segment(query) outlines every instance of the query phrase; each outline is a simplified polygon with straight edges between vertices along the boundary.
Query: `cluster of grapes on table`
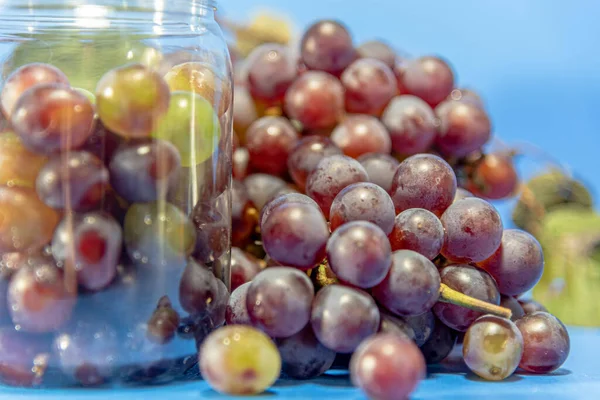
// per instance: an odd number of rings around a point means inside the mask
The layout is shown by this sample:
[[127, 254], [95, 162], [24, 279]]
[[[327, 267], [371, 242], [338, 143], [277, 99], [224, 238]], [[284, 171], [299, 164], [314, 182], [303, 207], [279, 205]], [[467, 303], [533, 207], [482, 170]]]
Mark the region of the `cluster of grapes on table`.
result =
[[401, 58], [382, 41], [373, 41], [356, 48], [348, 30], [337, 21], [322, 20], [309, 27], [302, 37], [299, 55], [285, 46], [269, 43], [256, 48], [246, 59], [236, 61], [234, 101], [233, 210], [232, 291], [226, 314], [227, 326], [207, 336], [199, 351], [201, 374], [215, 389], [227, 393], [257, 393], [267, 388], [279, 375], [299, 379], [314, 378], [335, 367], [349, 368], [352, 381], [374, 399], [404, 399], [426, 375], [426, 365], [444, 361], [461, 338], [463, 359], [469, 369], [486, 380], [502, 380], [512, 375], [518, 367], [532, 373], [548, 373], [562, 366], [569, 352], [569, 336], [563, 324], [534, 301], [519, 299], [541, 278], [544, 260], [538, 240], [522, 230], [504, 229], [499, 213], [487, 200], [509, 197], [517, 191], [518, 179], [510, 155], [484, 152], [483, 146], [490, 141], [492, 126], [484, 105], [473, 91], [456, 88], [452, 68], [440, 57]]

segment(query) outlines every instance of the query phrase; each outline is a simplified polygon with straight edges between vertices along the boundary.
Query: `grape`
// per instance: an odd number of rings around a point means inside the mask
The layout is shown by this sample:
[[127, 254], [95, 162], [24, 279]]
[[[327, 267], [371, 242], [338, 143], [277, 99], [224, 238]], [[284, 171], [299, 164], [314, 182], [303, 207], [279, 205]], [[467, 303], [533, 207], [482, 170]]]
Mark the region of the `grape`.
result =
[[514, 297], [508, 296], [501, 296], [500, 306], [506, 308], [510, 309], [512, 314], [511, 319], [514, 323], [516, 321], [525, 315], [525, 311], [521, 305]]
[[44, 203], [50, 207], [57, 209], [64, 209], [76, 211], [87, 211], [98, 207], [105, 195], [105, 191], [109, 184], [109, 172], [100, 160], [90, 153], [82, 151], [53, 156], [44, 166], [37, 177], [36, 184], [37, 194]]
[[435, 112], [439, 120], [438, 133], [436, 140], [436, 146], [443, 155], [450, 157], [463, 157], [481, 148], [490, 139], [492, 126], [489, 118], [483, 109], [470, 103], [451, 101], [445, 101], [436, 108]]
[[541, 246], [537, 240], [533, 236], [526, 232], [516, 229], [508, 229], [503, 232], [500, 247], [494, 252], [492, 256], [477, 265], [484, 269], [496, 280], [500, 293], [511, 296], [522, 294], [534, 287], [541, 277], [544, 269], [544, 259]]
[[378, 185], [388, 192], [390, 192], [392, 186], [393, 178], [399, 163], [395, 158], [387, 154], [382, 154], [373, 153], [360, 156], [358, 160], [361, 164], [367, 173], [369, 178], [369, 182], [373, 183]]
[[518, 300], [523, 309], [523, 310], [526, 315], [529, 314], [540, 311], [543, 312], [548, 312], [548, 311], [545, 306], [539, 303], [534, 300], [528, 299], [530, 300]]
[[232, 247], [231, 252], [231, 289], [234, 290], [243, 284], [252, 280], [261, 270], [258, 260], [253, 256], [236, 247]]
[[258, 115], [255, 104], [248, 89], [237, 84], [234, 88], [235, 95], [233, 102], [233, 122], [234, 130], [239, 134], [241, 139], [245, 138], [245, 133], [247, 129], [258, 117]]
[[301, 139], [296, 145], [288, 157], [288, 166], [289, 172], [294, 182], [300, 190], [304, 190], [308, 176], [316, 167], [323, 158], [334, 155], [340, 155], [344, 153], [328, 138], [319, 136], [308, 136]]
[[209, 269], [190, 259], [181, 278], [179, 286], [179, 302], [184, 310], [195, 316], [205, 316], [211, 314], [217, 302], [218, 289], [217, 279]]
[[306, 274], [295, 269], [283, 267], [271, 267], [260, 272], [253, 280], [248, 290], [246, 302], [249, 316], [253, 326], [258, 327], [271, 337], [289, 337], [299, 332], [309, 322], [314, 291], [314, 287]]
[[152, 137], [169, 141], [177, 148], [181, 156], [181, 164], [186, 167], [195, 166], [209, 159], [213, 154], [219, 142], [221, 135], [221, 130], [219, 121], [210, 102], [199, 95], [191, 92], [172, 92], [170, 104], [166, 113], [160, 120], [152, 133]]
[[253, 97], [267, 104], [275, 104], [283, 100], [286, 91], [297, 76], [296, 64], [288, 48], [278, 44], [271, 43], [264, 44], [254, 49], [248, 57], [248, 87]]
[[465, 189], [461, 188], [457, 188], [456, 194], [454, 200], [454, 202], [470, 197], [475, 197], [472, 193]]
[[450, 100], [470, 103], [485, 109], [485, 105], [482, 98], [475, 92], [473, 90], [465, 88], [461, 88], [457, 89], [452, 90], [452, 91], [448, 97], [448, 100]]
[[232, 160], [232, 174], [234, 179], [242, 180], [248, 176], [250, 167], [249, 166], [249, 158], [250, 158], [248, 150], [245, 148], [241, 147], [234, 150]]
[[161, 116], [165, 114], [169, 108], [170, 93], [169, 88], [163, 78], [153, 71], [139, 64], [130, 64], [109, 71], [99, 81], [96, 88], [96, 103], [98, 116], [104, 125], [112, 131], [126, 138], [134, 138], [147, 137], [151, 132]]
[[406, 210], [396, 216], [392, 231], [389, 237], [392, 250], [411, 250], [421, 254], [431, 260], [437, 257], [442, 247], [444, 240], [444, 229], [440, 220], [432, 213], [424, 209], [415, 208]]
[[234, 325], [224, 327], [215, 331], [206, 338], [199, 351], [199, 365], [202, 376], [209, 384], [213, 388], [221, 393], [235, 395], [249, 395], [261, 393], [273, 384], [279, 376], [281, 368], [281, 358], [275, 344], [263, 333], [249, 326]]
[[238, 246], [243, 245], [254, 231], [257, 222], [256, 219], [256, 210], [250, 200], [247, 189], [243, 183], [235, 179], [232, 182], [231, 192], [232, 202], [232, 242], [234, 246]]
[[429, 339], [432, 335], [434, 331], [435, 327], [435, 317], [432, 311], [428, 311], [422, 314], [414, 316], [406, 316], [402, 318], [412, 329], [414, 331], [415, 337], [414, 339], [416, 344], [420, 347], [424, 345]]
[[357, 48], [357, 52], [360, 58], [366, 58], [375, 59], [382, 62], [391, 68], [394, 68], [396, 61], [397, 56], [394, 50], [390, 45], [385, 42], [381, 40], [372, 40], [366, 42], [362, 44]]
[[295, 203], [281, 204], [275, 209], [262, 221], [261, 230], [264, 250], [273, 259], [281, 264], [303, 269], [309, 269], [325, 257], [325, 248], [329, 235], [329, 229], [326, 221], [321, 212], [311, 204]]
[[257, 208], [259, 210], [261, 210], [274, 193], [286, 185], [286, 182], [280, 178], [271, 175], [260, 173], [256, 173], [248, 176], [244, 181], [249, 197], [252, 202]]
[[500, 216], [495, 208], [484, 200], [476, 198], [466, 198], [451, 205], [440, 218], [445, 230], [445, 241], [441, 252], [443, 256], [452, 261], [480, 262], [493, 255], [501, 244], [503, 233], [503, 226]]
[[370, 288], [381, 282], [389, 271], [391, 263], [391, 249], [385, 233], [376, 225], [366, 221], [352, 221], [343, 225], [334, 232], [327, 243], [327, 256], [331, 269], [340, 280], [361, 288]]
[[10, 314], [14, 325], [24, 332], [42, 333], [51, 332], [59, 328], [69, 320], [76, 301], [76, 294], [72, 288], [67, 287], [69, 283], [62, 271], [52, 260], [42, 256], [38, 256], [27, 265], [23, 265], [11, 280], [8, 290], [7, 299]]
[[57, 261], [63, 263], [76, 271], [77, 278], [81, 286], [89, 290], [99, 290], [109, 285], [115, 276], [117, 267], [121, 254], [122, 233], [119, 223], [109, 216], [102, 213], [88, 213], [65, 217], [57, 227], [52, 242], [52, 254]]
[[380, 315], [374, 300], [364, 291], [336, 284], [331, 284], [320, 290], [316, 295], [313, 303], [311, 315], [311, 325], [318, 340], [326, 347], [339, 353], [352, 353], [364, 339], [377, 332], [380, 324]]
[[0, 253], [37, 251], [50, 242], [55, 228], [59, 221], [58, 213], [41, 202], [33, 189], [13, 187], [0, 186]]
[[[459, 292], [471, 297], [497, 305], [500, 303], [500, 295], [493, 279], [488, 273], [480, 269], [464, 264], [466, 265], [453, 265], [443, 268], [440, 273], [442, 283]], [[483, 313], [451, 304], [439, 302], [435, 305], [433, 309], [436, 315], [441, 321], [452, 329], [464, 332]]]
[[324, 72], [314, 71], [309, 71], [298, 77], [290, 87], [287, 92], [284, 100], [285, 110], [290, 119], [296, 120], [302, 124], [303, 128], [311, 130], [331, 128], [338, 122], [343, 113], [344, 103], [344, 96], [342, 84], [333, 76]]
[[94, 125], [94, 107], [84, 95], [75, 90], [59, 84], [45, 84], [35, 86], [23, 93], [15, 105], [11, 117], [11, 126], [27, 148], [38, 153], [50, 153], [62, 150], [76, 149], [82, 146], [92, 133]]
[[155, 310], [147, 323], [147, 335], [148, 339], [160, 344], [165, 344], [171, 341], [174, 337], [178, 329], [180, 322], [179, 314], [173, 309], [172, 304], [168, 296], [163, 296], [159, 301], [156, 310]]
[[401, 155], [408, 156], [424, 152], [430, 149], [434, 142], [437, 135], [435, 114], [429, 105], [419, 98], [411, 95], [403, 95], [393, 98], [384, 111], [381, 120], [388, 131], [390, 136], [393, 151]]
[[367, 59], [363, 58], [355, 61], [350, 65], [345, 70], [341, 76], [341, 81], [345, 91], [345, 108], [349, 113], [368, 114], [378, 116], [397, 92], [397, 83], [392, 69], [384, 63], [376, 59]]
[[425, 56], [401, 64], [401, 67], [396, 70], [398, 81], [398, 88], [401, 94], [408, 94], [416, 96], [422, 99], [432, 107], [434, 107], [447, 98], [453, 89], [454, 81], [453, 71], [447, 62], [438, 57], [429, 56]]
[[317, 377], [321, 375], [331, 368], [336, 355], [334, 351], [328, 349], [319, 342], [314, 333], [310, 324], [307, 324], [301, 331], [290, 337], [276, 340], [276, 341], [282, 360], [282, 373], [290, 377], [297, 379], [309, 379]]
[[299, 138], [298, 134], [288, 120], [282, 117], [274, 117], [266, 116], [254, 122], [248, 129], [246, 135], [246, 147], [248, 150], [250, 158], [250, 166], [258, 171], [269, 173], [273, 175], [282, 175], [286, 172], [288, 158]]
[[426, 366], [424, 358], [418, 348], [413, 342], [392, 334], [378, 334], [363, 342], [352, 357], [350, 365], [350, 373], [353, 384], [361, 388], [369, 398], [381, 400], [391, 400], [407, 398], [415, 390], [417, 386], [426, 376]]
[[114, 154], [124, 141], [123, 138], [108, 130], [99, 120], [95, 125], [93, 132], [81, 148], [81, 150], [91, 153], [103, 162], [107, 166], [108, 166], [113, 157]]
[[523, 355], [520, 360], [519, 367], [529, 372], [541, 374], [551, 372], [557, 369], [564, 363], [568, 356], [570, 349], [570, 340], [568, 332], [562, 322], [552, 315], [546, 312], [536, 312], [526, 315], [515, 323], [523, 336]]
[[24, 146], [19, 137], [11, 132], [5, 132], [0, 135], [0, 185], [27, 187], [31, 188], [35, 186], [36, 177], [43, 166], [48, 159], [42, 155], [31, 152]]
[[465, 335], [463, 346], [463, 354], [464, 360], [470, 370], [484, 379], [497, 381], [505, 379], [515, 371], [523, 354], [523, 337], [514, 323], [507, 319], [491, 315], [487, 315], [479, 318], [470, 326]]
[[80, 321], [74, 329], [57, 336], [54, 342], [54, 352], [59, 361], [63, 373], [73, 380], [85, 386], [92, 386], [102, 384], [110, 378], [119, 356], [116, 331], [106, 324], [89, 323]]
[[252, 325], [246, 303], [247, 295], [251, 282], [246, 282], [233, 290], [229, 299], [226, 310], [226, 323], [229, 325], [239, 324], [246, 325]]
[[192, 223], [184, 213], [171, 203], [136, 203], [130, 206], [125, 217], [123, 228], [123, 239], [128, 254], [135, 263], [174, 268], [181, 267], [185, 260], [193, 251], [196, 240], [195, 230]]
[[404, 338], [410, 340], [415, 340], [416, 336], [414, 331], [410, 324], [401, 319], [394, 316], [381, 309], [380, 310], [380, 322], [379, 333], [391, 333], [399, 335]]
[[368, 176], [365, 170], [359, 162], [347, 156], [334, 155], [322, 159], [317, 165], [313, 172], [309, 175], [306, 186], [306, 193], [318, 203], [326, 217], [329, 217], [330, 208], [336, 196], [347, 186], [354, 183], [363, 182], [368, 181]]
[[422, 353], [425, 359], [427, 364], [437, 364], [444, 360], [450, 353], [454, 347], [457, 337], [457, 333], [448, 327], [440, 321], [434, 319], [433, 324], [433, 329], [429, 338], [420, 347]]
[[274, 210], [278, 207], [283, 204], [295, 203], [299, 203], [311, 205], [318, 209], [319, 207], [317, 203], [314, 200], [307, 196], [299, 193], [286, 193], [275, 197], [266, 204], [261, 211], [259, 218], [259, 222], [262, 223], [271, 213]]
[[353, 158], [357, 158], [364, 154], [371, 153], [383, 153], [387, 154], [391, 152], [391, 143], [389, 135], [385, 128], [377, 118], [367, 115], [353, 115], [345, 118], [343, 122], [336, 127], [331, 134], [331, 139], [344, 153], [344, 154]]
[[173, 66], [164, 78], [171, 92], [182, 91], [189, 92], [193, 92], [201, 96], [217, 109], [219, 116], [223, 115], [230, 107], [232, 100], [232, 94], [229, 80], [217, 75], [209, 64], [198, 62], [188, 62]]
[[389, 195], [379, 186], [371, 183], [363, 182], [347, 185], [334, 199], [330, 211], [330, 223], [332, 231], [344, 224], [351, 221], [368, 221], [376, 225], [383, 230], [386, 235], [390, 234], [393, 228], [395, 215], [394, 205]]
[[160, 140], [152, 141], [147, 140], [121, 146], [114, 154], [109, 166], [112, 186], [122, 197], [131, 202], [150, 202], [158, 200], [159, 196], [163, 197], [169, 189], [174, 186], [178, 177], [181, 161], [178, 151], [171, 143]]
[[440, 277], [436, 267], [430, 260], [420, 254], [410, 250], [400, 250], [392, 253], [392, 264], [388, 274], [383, 281], [371, 291], [377, 301], [395, 314], [407, 316], [422, 314], [432, 308], [438, 299], [440, 287]]
[[517, 189], [518, 183], [518, 176], [511, 158], [500, 153], [494, 154], [486, 154], [475, 166], [469, 178], [469, 190], [478, 196], [489, 199], [501, 199], [512, 196]]
[[33, 63], [22, 66], [10, 74], [4, 83], [0, 96], [0, 103], [3, 115], [10, 119], [16, 104], [25, 91], [34, 86], [45, 84], [54, 84], [69, 85], [68, 79], [65, 74], [55, 67], [49, 64], [37, 63]]
[[309, 69], [325, 71], [335, 75], [340, 73], [356, 58], [356, 54], [353, 44], [352, 38], [346, 27], [340, 22], [329, 20], [322, 20], [314, 24], [307, 29], [304, 34], [301, 41], [301, 57], [302, 61]]
[[400, 164], [394, 176], [390, 194], [394, 202], [397, 213], [413, 208], [423, 208], [430, 211], [439, 216], [452, 204], [457, 186], [456, 176], [448, 163], [441, 158], [430, 154], [420, 154], [409, 157]]
[[202, 263], [208, 263], [213, 262], [219, 258], [227, 251], [230, 245], [229, 240], [230, 234], [230, 230], [229, 226], [230, 220], [220, 213], [213, 203], [204, 203], [200, 202], [195, 207], [191, 217], [196, 233], [196, 240], [194, 250], [192, 254], [195, 259]]
[[45, 340], [35, 336], [15, 331], [13, 327], [4, 327], [0, 329], [0, 380], [2, 383], [14, 386], [22, 386], [27, 387], [36, 386], [41, 383], [45, 369], [47, 365], [47, 352], [50, 347]]

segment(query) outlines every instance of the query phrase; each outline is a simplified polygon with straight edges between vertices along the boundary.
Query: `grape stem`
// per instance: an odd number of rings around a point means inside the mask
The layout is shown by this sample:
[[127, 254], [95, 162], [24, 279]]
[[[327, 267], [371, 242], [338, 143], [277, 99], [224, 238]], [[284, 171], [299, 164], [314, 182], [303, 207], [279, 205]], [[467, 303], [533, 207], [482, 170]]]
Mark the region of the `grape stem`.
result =
[[510, 309], [498, 306], [472, 297], [466, 295], [453, 289], [442, 283], [440, 287], [440, 294], [439, 301], [452, 304], [473, 310], [502, 317], [509, 319], [512, 317], [512, 313]]

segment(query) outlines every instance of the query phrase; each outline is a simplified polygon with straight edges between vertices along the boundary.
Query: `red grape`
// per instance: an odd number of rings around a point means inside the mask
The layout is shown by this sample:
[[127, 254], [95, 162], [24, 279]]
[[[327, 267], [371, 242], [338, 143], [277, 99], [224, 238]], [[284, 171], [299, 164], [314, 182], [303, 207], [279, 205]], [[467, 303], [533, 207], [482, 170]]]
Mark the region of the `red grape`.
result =
[[307, 196], [299, 193], [285, 193], [275, 197], [266, 204], [261, 211], [259, 218], [259, 223], [262, 223], [271, 213], [274, 210], [278, 207], [283, 204], [296, 203], [300, 203], [312, 205], [316, 208], [320, 208], [314, 200]]
[[270, 43], [259, 46], [254, 49], [248, 57], [248, 87], [253, 97], [267, 104], [273, 104], [282, 101], [286, 91], [296, 77], [297, 73], [296, 63], [293, 59], [289, 49], [281, 45]]
[[373, 223], [383, 230], [386, 236], [390, 234], [394, 226], [394, 220], [395, 216], [394, 205], [389, 195], [380, 187], [374, 184], [366, 182], [362, 182], [349, 185], [342, 190], [334, 199], [330, 209], [330, 227], [332, 231], [336, 230], [339, 226], [351, 221], [367, 221]]
[[356, 61], [346, 68], [341, 77], [341, 81], [345, 91], [345, 107], [347, 112], [352, 113], [373, 115], [378, 116], [397, 92], [397, 83], [392, 69], [379, 60], [362, 58]]
[[479, 197], [490, 199], [501, 199], [509, 197], [515, 193], [519, 182], [516, 170], [511, 158], [500, 153], [496, 154], [491, 153], [484, 156], [475, 166], [469, 177], [468, 184], [468, 189]]
[[239, 181], [234, 179], [232, 182], [231, 194], [232, 200], [231, 217], [232, 215], [232, 244], [235, 246], [239, 246], [244, 244], [254, 231], [257, 224], [256, 210], [253, 205], [250, 199], [245, 185]]
[[232, 175], [234, 179], [242, 180], [246, 178], [250, 172], [249, 161], [250, 157], [247, 148], [241, 147], [235, 150], [232, 157]]
[[434, 331], [436, 323], [436, 319], [434, 313], [430, 310], [422, 314], [415, 316], [406, 316], [401, 319], [404, 321], [411, 327], [415, 334], [415, 343], [420, 347], [424, 345], [429, 339], [432, 335]]
[[526, 315], [527, 314], [531, 314], [535, 312], [541, 311], [544, 312], [548, 312], [548, 311], [545, 306], [539, 303], [534, 300], [528, 299], [530, 300], [518, 300], [524, 311]]
[[217, 279], [209, 269], [190, 260], [185, 268], [180, 281], [179, 290], [179, 302], [184, 310], [195, 316], [203, 316], [210, 315], [219, 302], [218, 299], [219, 289]]
[[301, 41], [301, 58], [303, 62], [309, 69], [325, 71], [335, 75], [341, 73], [356, 57], [356, 52], [353, 45], [352, 37], [344, 25], [340, 22], [329, 20], [322, 20], [314, 24], [307, 29], [304, 34]]
[[101, 160], [102, 160], [105, 165], [108, 166], [114, 154], [124, 142], [123, 138], [108, 130], [101, 122], [97, 121], [94, 130], [86, 142], [81, 148], [81, 150], [88, 152], [92, 154]]
[[485, 105], [482, 99], [477, 93], [470, 89], [462, 88], [460, 89], [456, 89], [452, 90], [452, 91], [448, 97], [448, 100], [452, 100], [457, 101], [470, 103], [478, 106], [485, 109]]
[[438, 57], [430, 56], [424, 56], [401, 64], [400, 68], [396, 69], [398, 81], [398, 88], [401, 94], [409, 94], [414, 95], [422, 99], [432, 107], [436, 106], [449, 96], [454, 86], [454, 77], [452, 69], [445, 61]]
[[503, 233], [503, 225], [497, 210], [490, 204], [484, 200], [476, 198], [466, 198], [451, 205], [440, 218], [445, 230], [445, 240], [441, 252], [443, 256], [452, 261], [461, 262], [480, 262], [493, 255], [501, 244]]
[[334, 155], [340, 155], [344, 153], [328, 138], [320, 136], [309, 136], [301, 139], [292, 151], [288, 158], [288, 166], [289, 172], [294, 182], [301, 190], [305, 190], [306, 181], [308, 176], [316, 167], [320, 160], [326, 157]]
[[251, 282], [247, 282], [235, 288], [232, 292], [227, 305], [225, 318], [228, 325], [238, 324], [251, 325], [251, 322], [246, 302], [248, 290], [250, 286]]
[[243, 284], [252, 280], [261, 270], [261, 268], [258, 260], [253, 256], [236, 247], [232, 247], [231, 252], [231, 289], [232, 291]]
[[251, 166], [258, 171], [269, 173], [275, 175], [281, 175], [286, 173], [288, 157], [299, 139], [299, 135], [289, 121], [282, 117], [274, 117], [266, 116], [254, 122], [248, 129], [246, 133], [246, 147], [249, 153]]
[[394, 316], [382, 309], [380, 309], [380, 322], [379, 333], [392, 333], [413, 341], [415, 340], [415, 333], [413, 329], [410, 324], [403, 320], [399, 317]]
[[386, 129], [377, 118], [366, 115], [350, 115], [331, 132], [331, 140], [349, 157], [356, 158], [368, 153], [382, 153], [389, 154], [391, 151], [391, 144], [390, 137]]
[[457, 186], [456, 176], [448, 163], [441, 158], [430, 154], [419, 154], [408, 158], [400, 164], [394, 176], [391, 193], [397, 213], [412, 208], [423, 208], [430, 211], [439, 216], [452, 204]]
[[461, 188], [457, 188], [456, 194], [454, 200], [454, 202], [470, 197], [475, 197], [472, 193], [465, 189]]
[[457, 337], [456, 332], [451, 329], [439, 320], [434, 319], [433, 327], [430, 336], [420, 347], [422, 353], [425, 359], [427, 364], [436, 364], [444, 360], [450, 353], [454, 347]]
[[395, 158], [387, 154], [370, 153], [372, 154], [366, 154], [358, 158], [358, 160], [365, 169], [368, 175], [370, 182], [378, 185], [388, 192], [390, 192], [392, 186], [393, 178], [399, 163]]
[[362, 58], [367, 58], [376, 59], [382, 62], [391, 68], [394, 68], [396, 61], [397, 56], [395, 51], [390, 45], [385, 42], [381, 40], [372, 40], [364, 43], [360, 45], [357, 49], [358, 56]]
[[377, 334], [363, 342], [352, 357], [350, 365], [351, 382], [363, 390], [369, 398], [381, 400], [392, 400], [408, 398], [418, 385], [426, 376], [426, 366], [424, 358], [418, 348], [413, 342], [392, 334]]
[[384, 111], [381, 120], [387, 129], [391, 138], [392, 148], [394, 152], [404, 156], [408, 156], [420, 153], [425, 152], [431, 148], [435, 140], [437, 132], [435, 114], [429, 105], [419, 98], [411, 95], [403, 95], [393, 98]]
[[529, 372], [538, 373], [548, 373], [557, 369], [564, 363], [568, 356], [570, 349], [570, 338], [567, 330], [560, 320], [548, 313], [544, 312], [536, 312], [526, 315], [515, 323], [523, 336], [524, 345], [523, 356], [520, 361], [519, 367]]
[[258, 113], [253, 99], [248, 89], [237, 84], [234, 89], [235, 95], [233, 101], [233, 125], [234, 129], [240, 136], [242, 143], [245, 143], [245, 134], [247, 129], [254, 121], [258, 119]]
[[286, 182], [280, 178], [272, 175], [261, 173], [256, 173], [250, 175], [244, 179], [244, 185], [246, 186], [247, 192], [251, 202], [256, 206], [258, 210], [262, 210], [264, 206], [273, 195], [277, 191], [286, 185]]
[[389, 237], [390, 242], [393, 250], [411, 250], [421, 254], [427, 258], [432, 260], [438, 256], [444, 241], [444, 229], [439, 219], [432, 213], [424, 209], [419, 209], [415, 208], [406, 210], [396, 216], [392, 231]]
[[517, 300], [517, 299], [511, 296], [501, 296], [500, 306], [506, 308], [510, 309], [512, 313], [511, 319], [513, 322], [516, 321], [525, 315], [525, 311], [521, 305]]
[[[220, 258], [229, 248], [229, 234], [230, 228], [228, 225], [230, 221], [215, 207], [213, 203], [199, 202], [195, 207], [191, 215], [191, 220], [195, 233], [195, 238], [192, 232], [186, 231], [192, 227], [188, 224], [191, 222], [178, 212], [172, 221], [182, 218], [178, 227], [181, 231], [182, 236], [177, 236], [179, 246], [185, 246], [195, 239], [195, 243], [192, 253], [193, 258], [201, 263], [211, 263]], [[179, 248], [179, 255], [176, 251], [174, 256], [178, 258], [188, 250], [187, 247], [183, 249]]]

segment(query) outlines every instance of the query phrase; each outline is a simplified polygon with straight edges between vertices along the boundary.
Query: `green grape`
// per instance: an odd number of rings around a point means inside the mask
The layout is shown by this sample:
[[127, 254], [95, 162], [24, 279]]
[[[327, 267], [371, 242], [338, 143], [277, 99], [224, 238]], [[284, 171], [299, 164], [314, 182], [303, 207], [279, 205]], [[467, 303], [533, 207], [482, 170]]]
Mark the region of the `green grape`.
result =
[[219, 329], [210, 334], [203, 343], [199, 351], [200, 370], [203, 377], [214, 389], [224, 394], [241, 395], [249, 395], [262, 393], [273, 384], [279, 376], [281, 368], [281, 357], [276, 346], [266, 334], [252, 327], [243, 325], [231, 325]]
[[180, 152], [182, 165], [186, 167], [198, 165], [211, 157], [219, 142], [221, 131], [219, 121], [210, 102], [201, 96], [192, 92], [176, 91], [171, 94], [171, 100], [169, 108], [166, 114], [160, 121], [156, 130], [151, 134], [155, 138], [170, 141]]
[[4, 132], [0, 137], [0, 184], [10, 186], [18, 186], [34, 188], [38, 174], [47, 161], [47, 157], [30, 151], [23, 144], [18, 136], [11, 132]]

